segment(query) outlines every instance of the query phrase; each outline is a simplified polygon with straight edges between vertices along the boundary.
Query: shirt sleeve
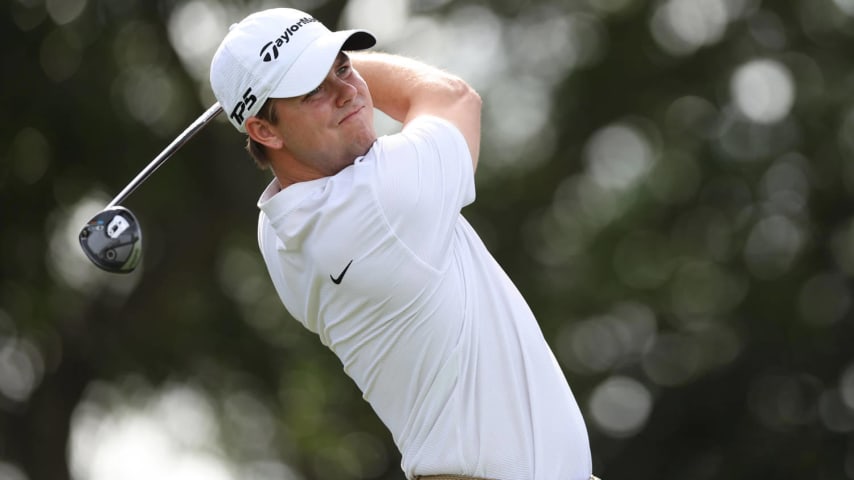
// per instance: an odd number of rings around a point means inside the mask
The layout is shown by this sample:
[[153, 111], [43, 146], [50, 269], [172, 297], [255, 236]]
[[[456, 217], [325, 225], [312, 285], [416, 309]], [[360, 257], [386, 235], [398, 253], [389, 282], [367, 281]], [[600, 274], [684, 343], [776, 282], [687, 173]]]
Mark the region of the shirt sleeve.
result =
[[409, 122], [401, 133], [387, 137], [378, 152], [376, 175], [375, 194], [392, 231], [414, 254], [435, 268], [439, 268], [446, 261], [454, 230], [460, 216], [461, 209], [475, 200], [474, 175], [471, 156], [466, 142], [460, 131], [448, 121], [436, 117], [424, 116]]

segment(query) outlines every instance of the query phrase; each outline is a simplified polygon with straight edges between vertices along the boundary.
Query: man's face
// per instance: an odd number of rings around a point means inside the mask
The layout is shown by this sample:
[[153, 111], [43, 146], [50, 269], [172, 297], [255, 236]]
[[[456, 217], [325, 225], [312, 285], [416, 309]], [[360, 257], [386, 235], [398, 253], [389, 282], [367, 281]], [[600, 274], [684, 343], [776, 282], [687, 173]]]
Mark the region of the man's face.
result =
[[376, 138], [373, 122], [373, 104], [367, 85], [357, 71], [352, 68], [349, 58], [341, 52], [323, 82], [314, 90], [303, 96], [276, 100], [274, 106], [279, 121], [275, 127], [284, 140], [284, 148], [311, 172], [316, 172], [318, 176], [331, 176], [352, 163], [358, 157], [367, 153]]

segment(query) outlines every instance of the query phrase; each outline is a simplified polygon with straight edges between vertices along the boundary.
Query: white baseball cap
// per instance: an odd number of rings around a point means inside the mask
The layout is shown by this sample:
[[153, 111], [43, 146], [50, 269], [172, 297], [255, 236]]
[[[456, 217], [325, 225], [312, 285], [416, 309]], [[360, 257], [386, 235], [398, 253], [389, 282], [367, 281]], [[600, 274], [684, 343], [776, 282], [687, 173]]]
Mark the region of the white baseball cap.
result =
[[232, 25], [213, 57], [210, 72], [210, 81], [214, 93], [227, 115], [230, 122], [241, 132], [245, 132], [245, 120], [257, 114], [261, 107], [268, 98], [287, 98], [305, 95], [323, 82], [340, 50], [360, 50], [370, 48], [376, 44], [376, 39], [370, 32], [363, 30], [347, 30], [332, 32], [309, 14], [295, 9], [285, 8], [275, 8], [251, 14], [239, 23]]

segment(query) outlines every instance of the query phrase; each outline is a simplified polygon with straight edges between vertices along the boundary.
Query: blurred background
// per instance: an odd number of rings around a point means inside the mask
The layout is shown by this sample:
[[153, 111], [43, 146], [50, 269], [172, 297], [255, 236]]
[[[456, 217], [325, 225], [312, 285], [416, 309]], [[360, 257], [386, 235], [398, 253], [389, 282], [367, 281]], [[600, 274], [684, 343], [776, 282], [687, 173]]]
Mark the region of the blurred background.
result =
[[[332, 28], [362, 27], [377, 34], [381, 50], [414, 56], [461, 75], [484, 97], [483, 147], [478, 173], [478, 201], [463, 211], [531, 304], [584, 412], [590, 434], [595, 472], [604, 479], [854, 479], [854, 325], [852, 321], [854, 154], [854, 0], [296, 0], [5, 0], [0, 7], [2, 79], [0, 118], [0, 480], [224, 480], [403, 479], [395, 446], [334, 356], [286, 313], [275, 294], [255, 244], [256, 200], [269, 179], [242, 151], [243, 139], [221, 117], [192, 140], [123, 204], [136, 213], [145, 233], [143, 266], [131, 275], [104, 274], [85, 259], [75, 239], [81, 227], [214, 100], [207, 81], [210, 57], [230, 24], [259, 9], [284, 5], [309, 11]], [[394, 132], [394, 121], [378, 118], [381, 133]]]

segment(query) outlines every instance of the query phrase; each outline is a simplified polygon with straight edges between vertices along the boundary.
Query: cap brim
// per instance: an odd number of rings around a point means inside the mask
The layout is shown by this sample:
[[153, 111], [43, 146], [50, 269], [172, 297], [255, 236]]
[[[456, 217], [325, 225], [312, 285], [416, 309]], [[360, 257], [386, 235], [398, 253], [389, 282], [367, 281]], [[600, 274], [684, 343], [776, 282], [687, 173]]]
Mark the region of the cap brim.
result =
[[371, 33], [364, 30], [344, 30], [322, 36], [306, 47], [288, 71], [283, 75], [278, 84], [269, 94], [269, 98], [289, 98], [303, 95], [311, 91], [321, 84], [328, 73], [340, 51], [361, 50], [373, 47], [376, 43], [376, 39]]

